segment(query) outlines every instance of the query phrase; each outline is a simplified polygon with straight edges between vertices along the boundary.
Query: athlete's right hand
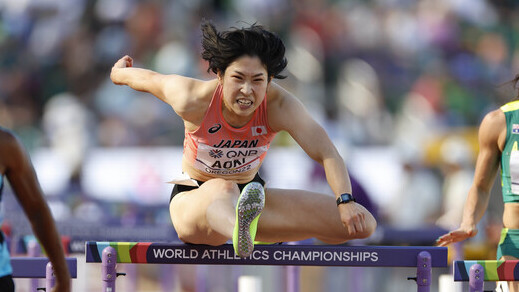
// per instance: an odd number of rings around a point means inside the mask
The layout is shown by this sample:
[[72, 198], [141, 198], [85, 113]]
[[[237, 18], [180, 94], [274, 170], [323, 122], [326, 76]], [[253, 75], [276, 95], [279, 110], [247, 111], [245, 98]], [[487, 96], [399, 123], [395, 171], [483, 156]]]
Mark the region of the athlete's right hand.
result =
[[124, 84], [122, 80], [120, 79], [122, 79], [117, 72], [119, 69], [128, 68], [133, 66], [133, 60], [130, 56], [126, 55], [125, 56], [118, 60], [113, 66], [111, 72], [110, 77], [113, 83], [117, 85], [122, 85]]
[[133, 65], [133, 60], [130, 56], [126, 55], [120, 59], [114, 64], [113, 68], [121, 68], [132, 67]]
[[439, 237], [436, 241], [436, 245], [439, 246], [446, 246], [452, 243], [459, 242], [475, 236], [478, 232], [477, 228], [473, 227], [470, 227], [464, 228], [461, 227], [457, 229]]

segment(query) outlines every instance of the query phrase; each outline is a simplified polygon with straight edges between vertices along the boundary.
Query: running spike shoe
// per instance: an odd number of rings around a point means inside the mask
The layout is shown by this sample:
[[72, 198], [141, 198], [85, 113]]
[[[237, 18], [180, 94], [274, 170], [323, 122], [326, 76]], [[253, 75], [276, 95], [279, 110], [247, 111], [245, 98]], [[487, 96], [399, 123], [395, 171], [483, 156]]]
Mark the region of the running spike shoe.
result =
[[254, 241], [256, 234], [258, 221], [265, 204], [265, 195], [263, 187], [260, 183], [255, 182], [251, 182], [244, 187], [238, 199], [238, 202], [236, 208], [236, 221], [233, 234], [233, 246], [236, 254], [241, 257], [248, 257], [253, 252], [254, 246]]

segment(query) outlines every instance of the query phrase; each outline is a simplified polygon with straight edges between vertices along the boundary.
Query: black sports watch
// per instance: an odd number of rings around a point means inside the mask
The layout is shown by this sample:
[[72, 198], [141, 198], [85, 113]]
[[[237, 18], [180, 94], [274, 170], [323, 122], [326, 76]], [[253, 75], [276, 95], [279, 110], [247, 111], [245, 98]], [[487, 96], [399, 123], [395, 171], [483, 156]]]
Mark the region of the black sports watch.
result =
[[337, 205], [337, 206], [341, 204], [345, 204], [354, 201], [352, 202], [356, 202], [355, 198], [350, 194], [348, 193], [344, 193], [339, 196], [336, 201]]

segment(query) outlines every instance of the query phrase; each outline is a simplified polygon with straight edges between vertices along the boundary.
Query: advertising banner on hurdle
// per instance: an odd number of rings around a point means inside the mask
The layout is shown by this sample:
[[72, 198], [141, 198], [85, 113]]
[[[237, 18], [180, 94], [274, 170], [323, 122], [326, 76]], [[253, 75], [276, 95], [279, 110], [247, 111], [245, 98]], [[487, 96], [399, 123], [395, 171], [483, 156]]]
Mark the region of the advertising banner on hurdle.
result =
[[216, 247], [201, 245], [189, 245], [180, 243], [112, 242], [86, 242], [86, 262], [101, 262], [103, 250], [110, 245], [117, 251], [117, 263], [191, 264], [222, 265], [298, 265], [303, 266], [307, 265], [316, 266], [381, 266], [416, 267], [418, 254], [424, 250], [431, 254], [433, 267], [447, 267], [447, 249], [442, 247], [376, 246], [311, 245], [256, 245], [253, 253], [248, 258], [241, 258], [235, 254], [232, 245], [228, 244]]

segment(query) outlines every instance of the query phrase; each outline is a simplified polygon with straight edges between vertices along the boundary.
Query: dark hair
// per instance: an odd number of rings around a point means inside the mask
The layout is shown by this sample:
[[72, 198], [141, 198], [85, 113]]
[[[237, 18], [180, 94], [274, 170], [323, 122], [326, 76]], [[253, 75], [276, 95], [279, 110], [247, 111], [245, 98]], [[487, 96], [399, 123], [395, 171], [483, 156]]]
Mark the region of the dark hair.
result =
[[211, 71], [216, 73], [220, 70], [223, 74], [229, 65], [238, 58], [245, 55], [252, 56], [257, 56], [266, 67], [268, 76], [274, 78], [283, 79], [287, 77], [280, 74], [287, 65], [287, 61], [285, 57], [285, 47], [281, 39], [275, 34], [264, 29], [261, 25], [253, 24], [247, 28], [233, 28], [230, 30], [222, 32], [218, 32], [212, 23], [204, 21], [201, 25], [202, 37], [202, 48], [203, 46], [202, 58], [210, 63], [207, 72]]
[[519, 99], [519, 89], [518, 85], [519, 79], [519, 74], [516, 74], [516, 75], [512, 81], [511, 81], [513, 84], [513, 86], [517, 93], [516, 92], [516, 97], [514, 98]]
[[519, 99], [519, 74], [516, 74], [514, 78], [511, 80], [505, 82], [499, 85], [499, 87], [507, 85], [511, 85], [516, 93], [515, 94], [514, 99]]

